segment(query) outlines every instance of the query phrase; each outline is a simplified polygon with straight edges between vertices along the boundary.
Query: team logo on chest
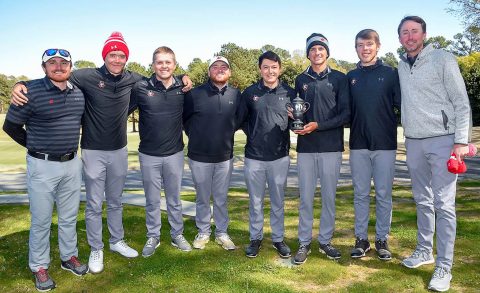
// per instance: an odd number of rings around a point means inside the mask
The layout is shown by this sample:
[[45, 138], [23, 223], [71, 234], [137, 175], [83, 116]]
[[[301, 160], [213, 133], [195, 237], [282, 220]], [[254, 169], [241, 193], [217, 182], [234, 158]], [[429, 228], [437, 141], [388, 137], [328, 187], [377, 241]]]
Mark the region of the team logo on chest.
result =
[[308, 89], [308, 84], [303, 84], [302, 88], [304, 91], [305, 93]]
[[379, 77], [378, 80], [380, 82], [384, 82], [384, 78], [383, 77]]
[[105, 85], [104, 81], [99, 81], [98, 86], [100, 88], [104, 88], [105, 86]]
[[357, 80], [355, 78], [351, 80], [351, 84], [352, 86], [356, 84]]
[[278, 100], [279, 100], [283, 101], [284, 99], [284, 97], [280, 96], [279, 95]]
[[152, 97], [155, 95], [153, 91], [152, 90], [148, 90], [147, 92], [147, 96]]
[[253, 101], [257, 102], [259, 99], [259, 97], [255, 95], [254, 95], [252, 99], [253, 99]]

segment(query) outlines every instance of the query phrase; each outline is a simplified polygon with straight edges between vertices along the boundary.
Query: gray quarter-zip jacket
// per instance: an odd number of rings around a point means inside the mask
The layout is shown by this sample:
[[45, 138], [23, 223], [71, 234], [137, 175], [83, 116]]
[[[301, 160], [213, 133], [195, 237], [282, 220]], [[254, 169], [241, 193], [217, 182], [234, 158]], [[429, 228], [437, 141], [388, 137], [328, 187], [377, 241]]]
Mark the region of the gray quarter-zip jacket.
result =
[[409, 138], [426, 138], [454, 134], [456, 143], [466, 144], [468, 141], [471, 111], [464, 81], [460, 73], [457, 61], [454, 55], [441, 49], [436, 49], [430, 44], [421, 51], [411, 67], [407, 60], [406, 54], [402, 57], [398, 67], [402, 98], [401, 111], [401, 119], [405, 136]]

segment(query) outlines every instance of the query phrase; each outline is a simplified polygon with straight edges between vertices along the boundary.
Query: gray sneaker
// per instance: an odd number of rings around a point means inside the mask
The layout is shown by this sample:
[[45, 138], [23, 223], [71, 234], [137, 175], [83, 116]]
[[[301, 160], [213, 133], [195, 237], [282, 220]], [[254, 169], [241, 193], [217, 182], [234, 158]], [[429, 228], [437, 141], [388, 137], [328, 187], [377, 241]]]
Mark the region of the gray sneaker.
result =
[[210, 239], [210, 235], [201, 233], [198, 233], [195, 238], [193, 242], [193, 247], [196, 249], [204, 249], [206, 245], [209, 241]]
[[235, 244], [233, 242], [229, 236], [228, 234], [222, 234], [224, 235], [216, 236], [215, 240], [217, 244], [221, 245], [225, 250], [235, 250], [236, 248]]
[[435, 263], [434, 262], [434, 258], [432, 252], [427, 251], [419, 249], [416, 249], [412, 254], [412, 255], [402, 261], [403, 265], [409, 268], [416, 268], [422, 265]]
[[449, 290], [452, 277], [450, 270], [446, 268], [438, 266], [436, 266], [430, 282], [428, 288], [430, 290], [441, 292], [443, 292]]
[[184, 252], [188, 252], [192, 250], [192, 248], [185, 238], [185, 237], [181, 234], [172, 239], [171, 244], [173, 246]]
[[56, 286], [55, 282], [52, 280], [48, 273], [48, 269], [40, 268], [37, 272], [33, 272], [35, 279], [35, 286], [38, 291], [43, 292], [50, 291], [50, 290], [55, 288]]
[[157, 238], [153, 237], [149, 237], [142, 251], [142, 256], [144, 257], [148, 257], [154, 254], [156, 248], [160, 246], [160, 240]]

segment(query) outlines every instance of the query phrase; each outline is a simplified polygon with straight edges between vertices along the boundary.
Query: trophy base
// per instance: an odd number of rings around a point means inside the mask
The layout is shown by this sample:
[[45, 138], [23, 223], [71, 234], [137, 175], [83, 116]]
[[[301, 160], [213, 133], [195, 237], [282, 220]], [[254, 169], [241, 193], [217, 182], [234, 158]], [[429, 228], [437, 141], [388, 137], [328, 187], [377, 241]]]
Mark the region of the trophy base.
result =
[[291, 130], [303, 130], [304, 128], [304, 123], [302, 122], [293, 122], [291, 128]]

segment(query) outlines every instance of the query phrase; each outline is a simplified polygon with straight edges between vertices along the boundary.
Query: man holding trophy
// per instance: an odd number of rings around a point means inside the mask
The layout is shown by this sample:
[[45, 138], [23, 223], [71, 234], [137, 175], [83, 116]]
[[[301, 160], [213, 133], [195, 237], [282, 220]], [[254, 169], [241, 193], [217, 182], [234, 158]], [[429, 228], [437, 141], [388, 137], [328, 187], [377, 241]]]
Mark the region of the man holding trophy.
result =
[[350, 119], [348, 80], [344, 74], [329, 67], [327, 61], [329, 54], [329, 42], [322, 34], [314, 33], [306, 39], [306, 52], [311, 65], [295, 79], [295, 88], [300, 97], [308, 103], [311, 109], [304, 113], [305, 123], [303, 129], [293, 131], [299, 135], [297, 144], [299, 187], [300, 191], [299, 228], [298, 232], [300, 247], [294, 258], [294, 264], [303, 264], [306, 260], [311, 248], [313, 218], [313, 201], [318, 177], [321, 182], [322, 209], [318, 239], [320, 246], [319, 251], [331, 259], [339, 259], [341, 255], [339, 251], [331, 245], [331, 241], [335, 225], [335, 203], [336, 187], [339, 176], [343, 149], [343, 127]]

